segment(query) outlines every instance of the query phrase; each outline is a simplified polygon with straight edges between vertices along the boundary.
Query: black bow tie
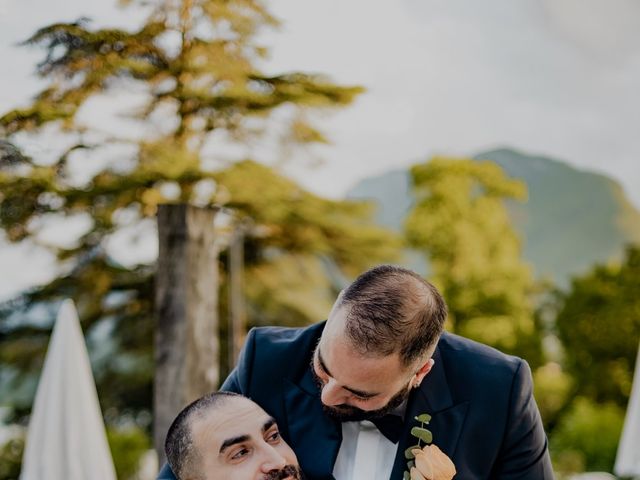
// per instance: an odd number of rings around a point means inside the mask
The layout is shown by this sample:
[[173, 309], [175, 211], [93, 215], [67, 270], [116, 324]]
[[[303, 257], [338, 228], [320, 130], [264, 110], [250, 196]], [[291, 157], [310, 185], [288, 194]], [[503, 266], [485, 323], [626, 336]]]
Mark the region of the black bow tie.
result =
[[401, 437], [403, 430], [403, 420], [399, 415], [388, 414], [379, 418], [373, 419], [371, 421], [385, 437], [394, 443], [398, 443]]

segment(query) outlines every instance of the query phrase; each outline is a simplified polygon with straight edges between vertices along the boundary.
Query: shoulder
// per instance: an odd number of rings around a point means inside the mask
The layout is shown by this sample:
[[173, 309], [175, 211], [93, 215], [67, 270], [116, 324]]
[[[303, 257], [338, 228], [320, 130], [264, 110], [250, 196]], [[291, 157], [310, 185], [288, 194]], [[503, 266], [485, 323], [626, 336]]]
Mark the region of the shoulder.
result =
[[438, 352], [449, 379], [464, 378], [467, 386], [471, 388], [493, 386], [509, 389], [516, 376], [522, 371], [529, 372], [528, 366], [524, 360], [518, 357], [506, 354], [487, 345], [450, 333], [444, 333], [438, 344]]
[[468, 358], [467, 359], [489, 364], [501, 364], [515, 366], [523, 360], [518, 357], [506, 354], [492, 347], [458, 335], [446, 332], [441, 336], [438, 345], [438, 349], [445, 355], [454, 356], [460, 359]]
[[254, 337], [254, 341], [281, 347], [285, 347], [290, 344], [302, 342], [307, 342], [310, 340], [319, 338], [326, 322], [323, 321], [306, 327], [276, 327], [272, 326], [264, 327], [255, 327], [250, 330], [249, 335]]
[[287, 371], [293, 375], [300, 374], [308, 367], [312, 352], [316, 345], [326, 322], [320, 322], [307, 327], [298, 328], [282, 327], [256, 327], [249, 332], [245, 347], [251, 351], [252, 362], [255, 368], [272, 370], [279, 370], [286, 376]]
[[258, 327], [251, 329], [248, 335], [248, 341], [253, 342], [255, 349], [269, 349], [272, 353], [281, 352], [286, 352], [292, 350], [298, 350], [305, 347], [313, 348], [317, 342], [322, 332], [325, 322], [320, 322], [307, 327], [296, 328], [286, 327]]

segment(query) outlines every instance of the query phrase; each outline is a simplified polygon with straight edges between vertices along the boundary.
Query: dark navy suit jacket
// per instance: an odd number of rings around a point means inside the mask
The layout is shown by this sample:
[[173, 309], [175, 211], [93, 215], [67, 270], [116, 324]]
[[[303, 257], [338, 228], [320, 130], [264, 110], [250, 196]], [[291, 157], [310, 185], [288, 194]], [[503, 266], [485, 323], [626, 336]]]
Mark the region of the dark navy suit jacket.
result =
[[[413, 419], [417, 414], [428, 413], [433, 417], [428, 427], [433, 434], [433, 440], [453, 461], [457, 470], [456, 480], [548, 480], [553, 479], [546, 438], [532, 392], [531, 372], [526, 362], [465, 338], [446, 333], [441, 338], [434, 354], [435, 365], [417, 390], [412, 391], [408, 402], [403, 436], [400, 442], [390, 480], [401, 480], [406, 467], [405, 449], [416, 443], [410, 433], [411, 428], [419, 424]], [[220, 389], [240, 393], [254, 400], [277, 421], [283, 437], [295, 451], [302, 469], [310, 480], [331, 480], [333, 468], [341, 441], [341, 425], [324, 415], [317, 388], [310, 370], [311, 355], [324, 327], [324, 322], [305, 328], [267, 327], [252, 329], [249, 333], [237, 366]], [[166, 464], [159, 475], [158, 480], [176, 480]]]

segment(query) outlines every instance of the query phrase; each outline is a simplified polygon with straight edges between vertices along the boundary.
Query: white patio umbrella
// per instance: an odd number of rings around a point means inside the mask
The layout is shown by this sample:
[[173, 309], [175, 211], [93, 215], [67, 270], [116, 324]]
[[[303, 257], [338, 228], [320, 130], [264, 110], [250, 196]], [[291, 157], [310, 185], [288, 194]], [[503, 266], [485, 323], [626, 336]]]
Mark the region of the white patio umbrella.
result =
[[88, 355], [75, 307], [71, 300], [66, 300], [59, 311], [49, 344], [31, 415], [22, 466], [21, 480], [117, 480], [108, 444]]
[[639, 349], [635, 369], [634, 378], [632, 386], [632, 390], [627, 410], [621, 438], [618, 448], [614, 471], [618, 476], [631, 477], [640, 477], [640, 347]]

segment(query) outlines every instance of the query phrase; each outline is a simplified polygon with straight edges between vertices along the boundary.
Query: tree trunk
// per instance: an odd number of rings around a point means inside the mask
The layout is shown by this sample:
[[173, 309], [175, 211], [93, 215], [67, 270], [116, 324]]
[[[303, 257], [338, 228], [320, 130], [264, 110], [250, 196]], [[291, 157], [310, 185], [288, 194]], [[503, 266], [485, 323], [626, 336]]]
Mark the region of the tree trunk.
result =
[[155, 336], [154, 444], [160, 460], [164, 459], [164, 441], [168, 428], [177, 414], [185, 405], [218, 387], [219, 377], [218, 300], [218, 250], [214, 243], [214, 210], [182, 205], [161, 205], [158, 211], [159, 254], [155, 288], [155, 305], [157, 322]]

